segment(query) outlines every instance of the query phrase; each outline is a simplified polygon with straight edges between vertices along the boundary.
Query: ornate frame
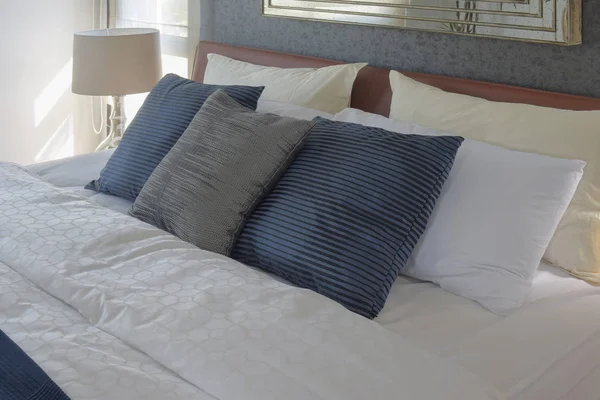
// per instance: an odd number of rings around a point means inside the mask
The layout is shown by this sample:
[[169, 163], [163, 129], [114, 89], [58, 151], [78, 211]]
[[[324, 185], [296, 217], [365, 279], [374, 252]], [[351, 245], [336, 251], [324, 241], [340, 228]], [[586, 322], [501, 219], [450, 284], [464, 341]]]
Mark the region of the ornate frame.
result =
[[262, 10], [264, 15], [268, 16], [387, 27], [448, 33], [452, 34], [496, 38], [565, 45], [574, 45], [581, 44], [581, 28], [582, 0], [262, 0]]

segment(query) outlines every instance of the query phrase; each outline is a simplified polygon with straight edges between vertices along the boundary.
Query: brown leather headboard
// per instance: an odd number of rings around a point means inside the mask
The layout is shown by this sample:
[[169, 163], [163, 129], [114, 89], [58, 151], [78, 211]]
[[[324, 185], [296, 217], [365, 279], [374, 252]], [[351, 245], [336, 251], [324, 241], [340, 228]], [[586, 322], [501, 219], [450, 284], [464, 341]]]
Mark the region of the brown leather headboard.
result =
[[[563, 109], [578, 110], [600, 110], [600, 98], [593, 98], [542, 91], [511, 86], [442, 76], [408, 72], [402, 72], [406, 75], [414, 79], [450, 92], [459, 93], [487, 99], [493, 101], [522, 103]], [[278, 67], [315, 68], [341, 64], [341, 62], [311, 57], [202, 41], [198, 46], [192, 79], [201, 82], [203, 78], [207, 62], [207, 54], [215, 53], [239, 60], [255, 64]], [[389, 69], [366, 67], [361, 70], [355, 82], [352, 95], [352, 107], [369, 112], [389, 116], [391, 96], [391, 90], [389, 82]]]

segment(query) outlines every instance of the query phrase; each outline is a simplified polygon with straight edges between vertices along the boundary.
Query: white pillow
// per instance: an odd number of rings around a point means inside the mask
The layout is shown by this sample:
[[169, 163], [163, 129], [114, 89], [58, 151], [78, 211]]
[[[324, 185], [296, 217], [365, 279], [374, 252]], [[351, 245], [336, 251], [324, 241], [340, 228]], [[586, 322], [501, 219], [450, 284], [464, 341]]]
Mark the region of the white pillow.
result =
[[576, 276], [591, 282], [600, 283], [600, 111], [570, 111], [520, 104], [492, 102], [468, 96], [449, 93], [413, 80], [393, 70], [389, 76], [393, 93], [390, 118], [419, 124], [439, 130], [516, 150], [539, 153], [554, 157], [585, 160], [587, 164], [583, 178], [565, 215], [561, 221], [545, 254], [545, 259], [556, 266], [560, 266]]
[[342, 110], [350, 104], [351, 94], [354, 82], [359, 71], [368, 64], [364, 63], [338, 65], [316, 69], [310, 68], [281, 68], [256, 65], [236, 60], [216, 54], [208, 54], [208, 62], [203, 82], [207, 84], [265, 86], [261, 99], [293, 104], [333, 114]]
[[[585, 162], [566, 160], [509, 150], [466, 138], [456, 156], [454, 165], [429, 220], [427, 228], [412, 254], [409, 262], [402, 273], [420, 279], [437, 283], [445, 290], [476, 301], [494, 313], [505, 314], [521, 306], [530, 291], [534, 275], [546, 248], [581, 179]], [[382, 128], [394, 132], [433, 135], [444, 134], [433, 130], [357, 110], [347, 109], [335, 116], [334, 120], [357, 123]]]
[[288, 117], [305, 120], [311, 120], [317, 117], [321, 117], [329, 119], [333, 119], [334, 115], [320, 111], [299, 106], [292, 104], [273, 101], [259, 101], [256, 111], [262, 113], [272, 113], [284, 117]]

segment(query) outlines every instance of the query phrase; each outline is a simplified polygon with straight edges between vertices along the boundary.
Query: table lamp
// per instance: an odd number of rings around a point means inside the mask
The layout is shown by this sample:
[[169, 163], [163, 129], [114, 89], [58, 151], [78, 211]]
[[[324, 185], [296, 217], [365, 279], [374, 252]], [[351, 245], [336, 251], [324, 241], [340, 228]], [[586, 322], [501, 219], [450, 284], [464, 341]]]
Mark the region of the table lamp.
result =
[[111, 148], [117, 147], [125, 131], [126, 117], [124, 106], [124, 95], [149, 92], [162, 76], [160, 37], [159, 31], [155, 29], [137, 28], [117, 28], [86, 31], [74, 34], [72, 92], [76, 94], [95, 96], [113, 96], [112, 112], [110, 117], [111, 125], [110, 132], [96, 150]]

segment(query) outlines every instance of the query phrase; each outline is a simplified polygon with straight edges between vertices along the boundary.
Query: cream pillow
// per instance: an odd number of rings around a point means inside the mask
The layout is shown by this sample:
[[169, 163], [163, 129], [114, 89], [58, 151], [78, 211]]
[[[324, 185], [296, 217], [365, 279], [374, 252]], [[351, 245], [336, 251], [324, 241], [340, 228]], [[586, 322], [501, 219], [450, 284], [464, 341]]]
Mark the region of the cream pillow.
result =
[[346, 108], [350, 103], [352, 89], [356, 76], [367, 63], [345, 64], [315, 69], [311, 68], [282, 68], [262, 66], [239, 61], [216, 54], [209, 54], [207, 66], [203, 82], [207, 84], [230, 85], [266, 86], [260, 100], [289, 103], [324, 112], [334, 114]]
[[463, 95], [449, 93], [411, 79], [393, 70], [390, 74], [390, 81], [393, 93], [390, 118], [413, 123], [516, 150], [538, 153], [560, 158], [584, 160], [587, 164], [582, 180], [544, 255], [546, 260], [589, 282], [600, 284], [600, 111], [570, 111], [520, 104], [494, 102]]

